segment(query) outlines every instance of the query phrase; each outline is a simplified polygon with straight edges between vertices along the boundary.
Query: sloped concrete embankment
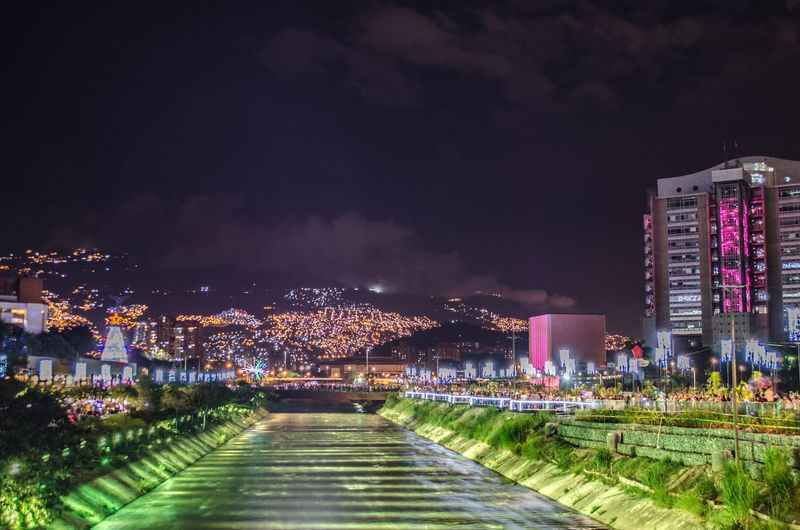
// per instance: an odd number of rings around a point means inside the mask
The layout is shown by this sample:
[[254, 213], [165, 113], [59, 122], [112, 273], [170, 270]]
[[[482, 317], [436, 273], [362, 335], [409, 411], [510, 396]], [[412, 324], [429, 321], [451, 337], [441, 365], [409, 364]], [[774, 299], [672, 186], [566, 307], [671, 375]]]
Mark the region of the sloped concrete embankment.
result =
[[50, 525], [51, 529], [63, 530], [70, 529], [85, 529], [97, 524], [129, 503], [152, 490], [165, 481], [185, 469], [204, 456], [244, 431], [260, 420], [266, 417], [268, 413], [262, 410], [258, 410], [247, 416], [237, 420], [231, 420], [195, 435], [179, 437], [170, 443], [150, 451], [142, 458], [112, 472], [92, 480], [77, 487], [62, 498], [65, 508], [59, 518]]
[[562, 504], [616, 529], [625, 530], [691, 530], [707, 527], [702, 520], [687, 512], [659, 507], [651, 500], [630, 494], [621, 487], [607, 484], [599, 480], [563, 471], [554, 464], [531, 460], [508, 451], [494, 448], [482, 442], [467, 438], [447, 429], [422, 422], [412, 415], [386, 407], [378, 413], [390, 421], [407, 428], [426, 438], [446, 447]]

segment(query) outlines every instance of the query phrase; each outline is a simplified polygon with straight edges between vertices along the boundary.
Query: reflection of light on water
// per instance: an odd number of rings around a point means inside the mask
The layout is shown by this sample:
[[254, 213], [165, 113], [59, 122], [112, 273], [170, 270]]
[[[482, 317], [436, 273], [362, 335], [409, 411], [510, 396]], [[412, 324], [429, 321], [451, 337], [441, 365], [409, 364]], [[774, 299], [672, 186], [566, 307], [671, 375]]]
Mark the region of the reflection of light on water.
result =
[[302, 530], [329, 530], [333, 529], [372, 530], [380, 528], [441, 530], [455, 528], [492, 528], [515, 529], [546, 528], [602, 528], [591, 521], [536, 494], [447, 449], [391, 425], [378, 416], [370, 414], [273, 414], [264, 422], [205, 457], [150, 494], [130, 504], [96, 528], [103, 530], [117, 530], [189, 528], [200, 530], [227, 528], [266, 528]]

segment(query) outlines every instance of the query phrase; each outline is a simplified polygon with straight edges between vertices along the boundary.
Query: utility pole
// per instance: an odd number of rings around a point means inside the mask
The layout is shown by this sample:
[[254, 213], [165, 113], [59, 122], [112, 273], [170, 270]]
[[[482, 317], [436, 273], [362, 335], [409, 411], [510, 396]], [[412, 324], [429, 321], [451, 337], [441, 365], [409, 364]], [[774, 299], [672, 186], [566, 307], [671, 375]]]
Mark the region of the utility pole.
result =
[[515, 329], [512, 323], [512, 337], [511, 335], [512, 343], [512, 365], [513, 375], [511, 375], [515, 378], [517, 374], [516, 371], [516, 361], [515, 346], [516, 338]]
[[[739, 432], [738, 421], [737, 386], [737, 365], [735, 339], [735, 312], [730, 311], [731, 327], [731, 397], [733, 409], [733, 417], [735, 437], [735, 460], [738, 465], [740, 456]], [[745, 287], [744, 285], [722, 285], [723, 293], [723, 307], [724, 305], [724, 290], [729, 289], [741, 289]]]

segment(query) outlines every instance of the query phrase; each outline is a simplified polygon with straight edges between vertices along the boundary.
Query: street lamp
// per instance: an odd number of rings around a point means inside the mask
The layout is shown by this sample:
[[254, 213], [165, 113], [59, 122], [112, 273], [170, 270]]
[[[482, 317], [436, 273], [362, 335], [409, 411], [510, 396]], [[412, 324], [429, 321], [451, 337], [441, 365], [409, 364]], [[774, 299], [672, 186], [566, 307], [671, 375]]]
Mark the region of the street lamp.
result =
[[365, 365], [366, 371], [366, 381], [368, 388], [369, 386], [369, 357], [370, 349], [372, 348], [367, 347], [366, 350], [366, 367]]
[[[735, 340], [735, 324], [734, 313], [732, 310], [730, 314], [731, 324], [731, 394], [733, 410], [733, 417], [735, 436], [735, 460], [737, 464], [739, 463], [740, 453], [738, 419], [737, 386], [737, 366]], [[746, 285], [720, 285], [721, 290], [743, 289]], [[723, 308], [724, 306], [724, 292], [723, 294]]]

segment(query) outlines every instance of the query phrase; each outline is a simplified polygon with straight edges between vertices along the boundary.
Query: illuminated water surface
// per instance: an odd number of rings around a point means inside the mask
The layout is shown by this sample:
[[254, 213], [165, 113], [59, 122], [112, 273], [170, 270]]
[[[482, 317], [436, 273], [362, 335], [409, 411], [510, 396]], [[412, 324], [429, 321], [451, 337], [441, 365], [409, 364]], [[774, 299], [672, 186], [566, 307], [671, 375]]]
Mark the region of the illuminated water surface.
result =
[[103, 530], [122, 529], [367, 529], [383, 528], [416, 529], [474, 528], [603, 528], [597, 523], [509, 481], [475, 463], [403, 429], [398, 428], [377, 415], [337, 413], [290, 413], [273, 415], [95, 527]]

